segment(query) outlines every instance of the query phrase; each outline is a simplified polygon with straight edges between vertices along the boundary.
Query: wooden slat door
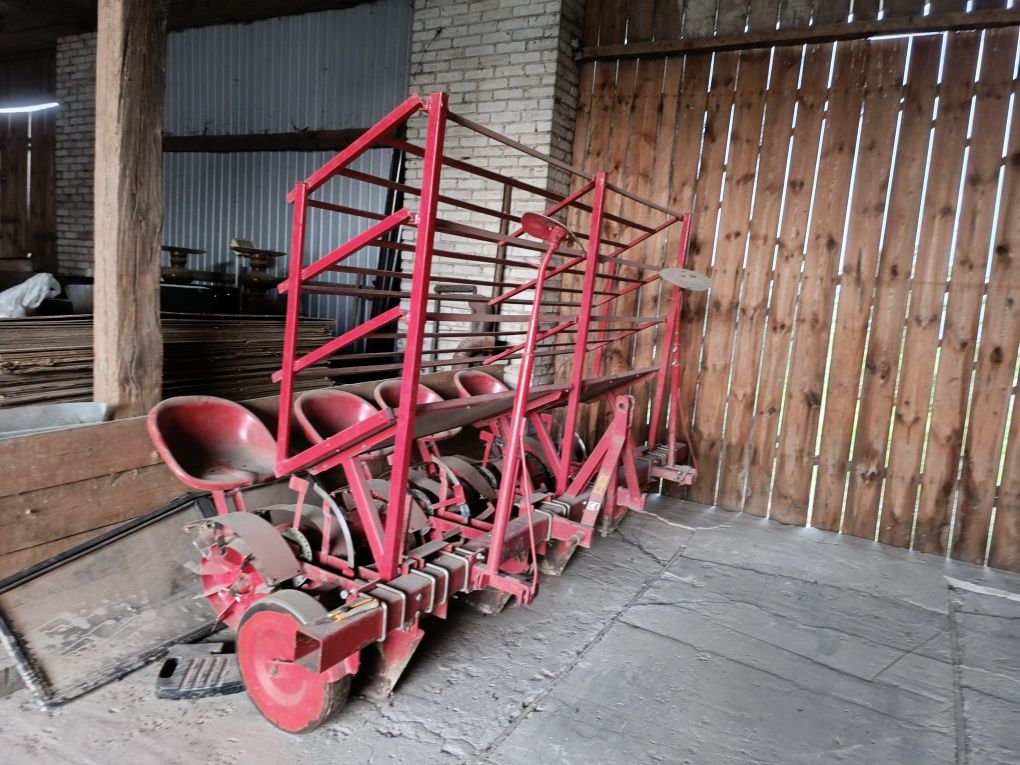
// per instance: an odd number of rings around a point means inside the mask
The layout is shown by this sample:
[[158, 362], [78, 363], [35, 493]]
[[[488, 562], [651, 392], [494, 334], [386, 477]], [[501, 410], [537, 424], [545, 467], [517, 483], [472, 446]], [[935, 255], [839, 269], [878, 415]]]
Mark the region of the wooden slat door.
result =
[[[1020, 181], [1016, 28], [685, 56], [597, 65], [581, 98], [585, 150], [574, 155], [592, 169], [609, 169], [618, 181], [694, 214], [689, 266], [714, 276], [711, 292], [685, 294], [682, 315], [682, 404], [692, 423], [701, 476], [688, 497], [788, 523], [808, 524], [938, 554], [1020, 570], [1020, 447], [1016, 411], [1019, 283], [1015, 257]], [[653, 342], [630, 340], [608, 354], [614, 369], [650, 364]], [[640, 258], [661, 265], [672, 261], [667, 247], [645, 247]], [[650, 36], [658, 39], [655, 20], [670, 16], [662, 3], [654, 4]], [[654, 297], [626, 309], [642, 316], [653, 313]], [[684, 24], [707, 25], [707, 11], [684, 16]], [[899, 15], [911, 12], [915, 3], [881, 4]], [[768, 25], [760, 9], [751, 9], [747, 24]], [[647, 391], [635, 390], [639, 415], [646, 408]], [[795, 4], [780, 8], [779, 22], [799, 12]], [[712, 25], [733, 21], [716, 13]], [[878, 10], [857, 4], [864, 15]]]

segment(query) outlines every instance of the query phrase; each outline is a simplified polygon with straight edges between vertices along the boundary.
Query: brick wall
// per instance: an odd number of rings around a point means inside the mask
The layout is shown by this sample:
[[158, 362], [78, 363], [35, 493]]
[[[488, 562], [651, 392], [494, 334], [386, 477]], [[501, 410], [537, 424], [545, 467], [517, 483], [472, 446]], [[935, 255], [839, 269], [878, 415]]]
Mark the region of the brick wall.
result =
[[93, 266], [93, 171], [94, 163], [96, 34], [90, 34], [59, 38], [56, 52], [56, 96], [62, 103], [56, 123], [56, 226], [58, 272], [65, 274], [91, 275]]
[[[483, 124], [515, 140], [562, 160], [570, 160], [578, 92], [574, 49], [581, 32], [584, 0], [416, 0], [411, 53], [411, 90], [423, 94], [442, 89], [449, 93], [451, 111]], [[569, 184], [566, 174], [535, 158], [515, 151], [451, 124], [446, 137], [446, 153], [552, 191], [565, 193]], [[500, 209], [502, 185], [446, 169], [442, 191], [480, 205]], [[491, 278], [492, 265], [447, 260], [434, 265], [434, 272], [483, 279]], [[490, 229], [498, 228], [498, 223], [490, 217], [441, 204], [441, 217]], [[439, 237], [439, 246], [446, 249], [480, 251], [493, 256], [496, 248], [449, 237]], [[513, 192], [513, 214], [545, 208], [541, 197]], [[415, 120], [409, 130], [409, 138], [420, 145], [424, 139], [425, 120]], [[421, 176], [420, 164], [408, 163], [408, 183], [418, 186]], [[550, 369], [549, 359], [540, 359], [536, 377], [544, 381]], [[533, 276], [533, 271], [508, 269], [508, 281]], [[503, 313], [527, 311], [528, 305], [506, 305]], [[466, 304], [450, 303], [443, 311], [468, 311]], [[467, 323], [448, 324], [444, 329], [461, 331], [471, 328]], [[448, 348], [456, 345], [460, 338], [445, 343]]]

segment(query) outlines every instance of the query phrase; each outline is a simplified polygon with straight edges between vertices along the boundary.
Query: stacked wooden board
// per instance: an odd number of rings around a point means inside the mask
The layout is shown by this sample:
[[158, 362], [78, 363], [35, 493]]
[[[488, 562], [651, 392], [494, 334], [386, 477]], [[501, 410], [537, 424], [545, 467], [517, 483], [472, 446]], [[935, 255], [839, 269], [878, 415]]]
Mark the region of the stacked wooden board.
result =
[[[164, 313], [161, 318], [164, 346], [164, 396], [202, 393], [237, 400], [275, 394], [278, 388], [271, 380], [271, 373], [280, 367], [283, 327], [282, 317], [273, 316], [174, 314]], [[0, 319], [0, 407], [45, 403], [89, 400], [92, 396], [92, 319], [86, 315]], [[333, 334], [333, 320], [302, 320], [298, 344], [298, 355], [315, 349]], [[310, 388], [318, 384], [314, 377], [299, 382], [299, 387]]]

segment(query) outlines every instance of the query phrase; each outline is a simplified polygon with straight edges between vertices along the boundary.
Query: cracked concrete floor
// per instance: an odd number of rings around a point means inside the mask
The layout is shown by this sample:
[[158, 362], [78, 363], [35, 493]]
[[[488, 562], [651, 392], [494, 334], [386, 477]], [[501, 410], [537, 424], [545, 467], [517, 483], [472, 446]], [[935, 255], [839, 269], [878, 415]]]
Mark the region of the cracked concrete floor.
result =
[[632, 513], [615, 534], [576, 556], [562, 577], [545, 579], [536, 603], [488, 618], [458, 606], [448, 622], [427, 622], [427, 636], [391, 702], [382, 705], [357, 697], [325, 727], [306, 737], [289, 736], [266, 724], [243, 695], [187, 702], [160, 701], [153, 694], [155, 667], [149, 667], [49, 714], [40, 712], [24, 690], [0, 702], [0, 762], [175, 763], [379, 762], [524, 764], [543, 763], [919, 763], [1016, 764], [1020, 757], [1020, 576], [654, 496], [644, 514]]

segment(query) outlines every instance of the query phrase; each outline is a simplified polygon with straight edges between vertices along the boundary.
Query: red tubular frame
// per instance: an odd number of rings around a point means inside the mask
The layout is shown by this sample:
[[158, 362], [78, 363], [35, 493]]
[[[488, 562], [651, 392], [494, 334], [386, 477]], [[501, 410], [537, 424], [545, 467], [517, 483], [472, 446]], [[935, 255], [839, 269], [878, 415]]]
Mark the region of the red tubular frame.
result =
[[[488, 365], [515, 358], [522, 359], [522, 378], [510, 404], [498, 394], [472, 397], [469, 405], [488, 413], [477, 422], [500, 422], [506, 442], [504, 472], [492, 519], [487, 564], [473, 573], [474, 586], [493, 585], [528, 600], [534, 591], [506, 574], [501, 561], [512, 515], [531, 507], [532, 485], [522, 462], [526, 430], [532, 427], [553, 475], [545, 497], [575, 496], [597, 476], [597, 506], [614, 501], [626, 508], [640, 504], [636, 458], [652, 463], [665, 445], [666, 466], [675, 464], [679, 409], [679, 289], [669, 288], [669, 309], [664, 316], [614, 316], [612, 302], [641, 289], [660, 289], [657, 268], [646, 268], [639, 278], [617, 275], [617, 264], [641, 265], [627, 259], [644, 243], [682, 221], [676, 263], [683, 266], [688, 246], [690, 218], [610, 184], [604, 172], [582, 172], [449, 112], [447, 95], [435, 92], [426, 98], [411, 97], [294, 189], [287, 198], [294, 205], [289, 274], [278, 290], [288, 295], [282, 365], [272, 378], [281, 384], [277, 440], [277, 473], [316, 472], [340, 465], [381, 444], [393, 443], [388, 501], [382, 533], [373, 525], [370, 542], [375, 559], [374, 581], [387, 582], [410, 571], [404, 547], [409, 514], [409, 478], [423, 419], [426, 429], [465, 408], [467, 401], [417, 405], [415, 394], [422, 372], [451, 364], [440, 346], [441, 337], [492, 336], [493, 342], [474, 362]], [[295, 376], [334, 377], [361, 371], [402, 371], [399, 404], [298, 453], [290, 455], [291, 411]], [[527, 236], [519, 216], [441, 192], [443, 169], [449, 167], [539, 198], [548, 214], [587, 215], [584, 253], [560, 247], [561, 234], [550, 246]], [[451, 122], [571, 173], [582, 181], [573, 193], [562, 195], [443, 154], [447, 125]], [[405, 298], [405, 302], [347, 331], [299, 359], [296, 354], [300, 295], [327, 290], [362, 300], [374, 294]], [[612, 428], [582, 465], [577, 462], [573, 443], [581, 405], [593, 395], [605, 396], [648, 380], [654, 385], [647, 443], [636, 447], [628, 430], [636, 412], [617, 394]], [[402, 208], [387, 215], [312, 199], [311, 195], [337, 176], [418, 197], [417, 209]], [[615, 380], [598, 378], [604, 347], [663, 324], [656, 368]], [[452, 277], [450, 283], [493, 287], [492, 296], [438, 294], [432, 288], [444, 278], [432, 270], [434, 258], [496, 265], [538, 268], [534, 277], [518, 283], [501, 276], [493, 281]], [[348, 242], [305, 262], [305, 227], [309, 208], [360, 217], [374, 222]], [[416, 186], [350, 169], [351, 163], [369, 149], [393, 147], [421, 160], [421, 184]], [[389, 354], [355, 353], [349, 359], [367, 362], [346, 368], [312, 369], [364, 338], [404, 336], [402, 362], [392, 364]], [[414, 252], [412, 273], [343, 266], [343, 261], [369, 246]], [[373, 291], [369, 288], [315, 283], [312, 279], [326, 271], [410, 280], [410, 290]], [[569, 356], [569, 378], [557, 386], [531, 390], [530, 375], [537, 357]], [[531, 315], [443, 311], [429, 311], [430, 301], [439, 296], [445, 302], [486, 303], [492, 312], [513, 304], [533, 304]], [[616, 192], [665, 219], [642, 222], [607, 213], [607, 197]], [[441, 203], [490, 218], [503, 227], [499, 231], [442, 219]], [[428, 115], [424, 147], [394, 137], [399, 126], [422, 110]], [[425, 332], [427, 321], [490, 323], [496, 332]], [[543, 312], [542, 295], [560, 288], [548, 282], [569, 275], [579, 279], [579, 285], [562, 289], [571, 299], [544, 301], [560, 313]], [[558, 515], [548, 526], [553, 534], [591, 538], [583, 528]], [[559, 443], [547, 429], [550, 418], [539, 413], [556, 405], [564, 409]], [[435, 246], [438, 234], [475, 243], [473, 253]], [[609, 239], [605, 233], [607, 220], [638, 233], [623, 244]], [[414, 232], [414, 242], [386, 242], [383, 237], [399, 228]], [[545, 253], [540, 263], [506, 255], [513, 249]], [[357, 480], [352, 490], [359, 506], [372, 500]], [[497, 336], [517, 334], [524, 340], [498, 347]], [[404, 322], [404, 334], [384, 331], [399, 318]], [[667, 424], [667, 444], [658, 444], [663, 417]], [[478, 253], [476, 248], [496, 245], [497, 256]], [[444, 517], [440, 525], [457, 527], [454, 517]], [[514, 323], [527, 325], [523, 332], [511, 329]], [[574, 334], [570, 342], [556, 336]], [[426, 337], [437, 340], [426, 349]]]

